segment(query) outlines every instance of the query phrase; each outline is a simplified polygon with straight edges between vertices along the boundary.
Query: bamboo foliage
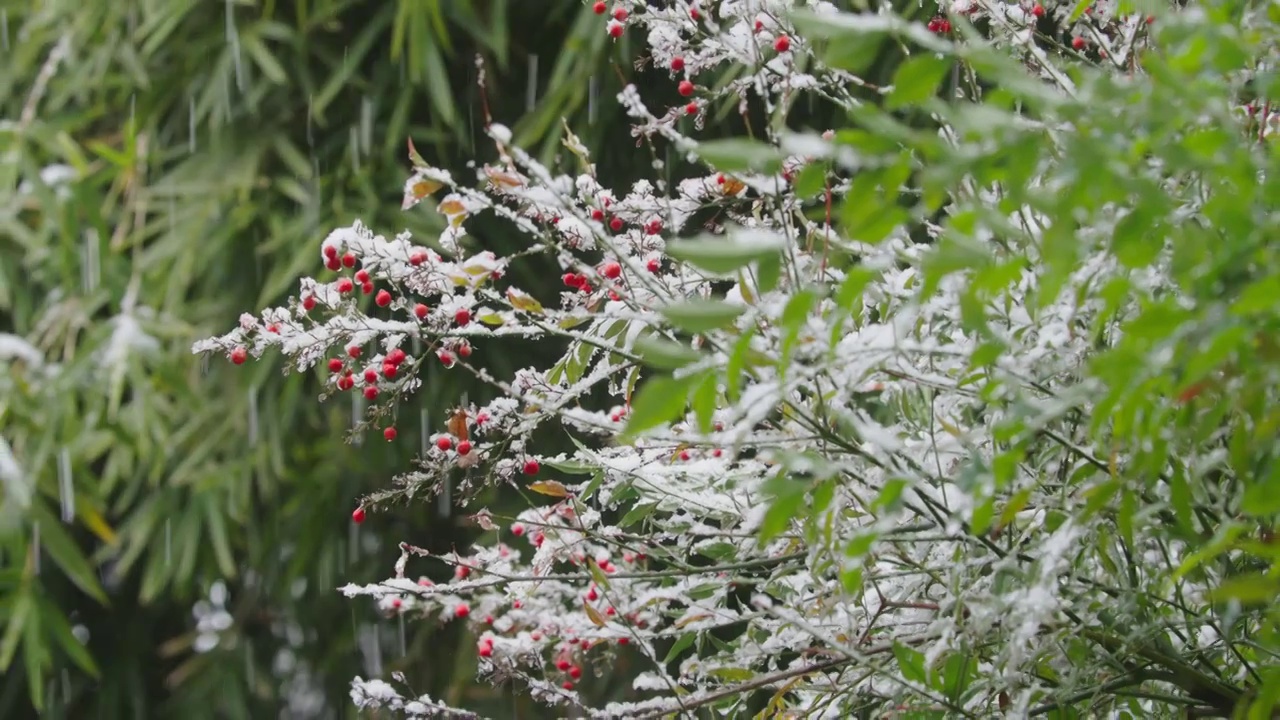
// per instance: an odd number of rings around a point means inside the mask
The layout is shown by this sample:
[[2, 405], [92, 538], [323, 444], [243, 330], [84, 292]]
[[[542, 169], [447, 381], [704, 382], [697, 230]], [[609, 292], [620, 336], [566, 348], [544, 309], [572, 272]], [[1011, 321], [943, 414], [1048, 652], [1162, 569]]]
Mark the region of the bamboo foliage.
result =
[[[198, 2], [194, 0], [130, 0], [108, 3], [4, 0], [0, 59], [0, 366], [0, 469], [6, 474], [0, 518], [0, 672], [0, 715], [151, 716], [165, 708], [201, 717], [254, 717], [284, 705], [284, 681], [305, 675], [324, 703], [342, 708], [343, 683], [360, 661], [359, 624], [331, 590], [337, 578], [360, 578], [369, 540], [348, 537], [348, 500], [404, 462], [414, 448], [342, 444], [351, 412], [310, 404], [318, 388], [310, 377], [281, 378], [267, 364], [233, 373], [189, 357], [190, 340], [224, 324], [246, 305], [269, 304], [292, 289], [293, 278], [315, 269], [314, 236], [355, 217], [428, 235], [443, 223], [434, 212], [395, 213], [408, 136], [438, 165], [464, 171], [482, 115], [475, 89], [475, 53], [485, 56], [495, 94], [493, 112], [517, 122], [525, 145], [555, 147], [561, 116], [585, 113], [606, 43], [578, 4], [559, 4], [549, 12], [502, 0], [483, 2], [320, 0]], [[191, 611], [216, 586], [230, 588], [229, 625], [205, 653]], [[424, 408], [443, 406], [468, 388], [437, 374], [418, 396]], [[444, 544], [460, 534], [456, 527], [408, 518]], [[272, 675], [281, 650], [306, 659], [301, 670]], [[584, 140], [598, 145], [611, 129], [603, 116]], [[526, 90], [531, 56], [540, 57], [532, 105]], [[440, 685], [451, 678], [423, 676], [422, 683]]]

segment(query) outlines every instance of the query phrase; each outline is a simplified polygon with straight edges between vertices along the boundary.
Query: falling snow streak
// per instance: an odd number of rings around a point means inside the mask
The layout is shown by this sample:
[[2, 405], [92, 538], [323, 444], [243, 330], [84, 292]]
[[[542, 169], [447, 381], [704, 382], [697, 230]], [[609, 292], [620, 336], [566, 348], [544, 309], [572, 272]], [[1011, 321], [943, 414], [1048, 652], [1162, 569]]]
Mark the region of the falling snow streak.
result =
[[529, 56], [528, 75], [526, 94], [526, 112], [532, 112], [536, 104], [538, 81], [538, 69], [539, 57], [536, 53]]
[[596, 119], [596, 112], [598, 92], [598, 80], [594, 75], [589, 79], [588, 96], [588, 120], [589, 124], [594, 124]]
[[62, 522], [70, 523], [75, 517], [75, 500], [70, 453], [68, 449], [64, 447], [59, 452], [57, 459], [57, 472], [58, 476], [61, 511]]
[[252, 447], [257, 445], [259, 434], [259, 413], [257, 392], [258, 388], [255, 385], [248, 390], [248, 444]]

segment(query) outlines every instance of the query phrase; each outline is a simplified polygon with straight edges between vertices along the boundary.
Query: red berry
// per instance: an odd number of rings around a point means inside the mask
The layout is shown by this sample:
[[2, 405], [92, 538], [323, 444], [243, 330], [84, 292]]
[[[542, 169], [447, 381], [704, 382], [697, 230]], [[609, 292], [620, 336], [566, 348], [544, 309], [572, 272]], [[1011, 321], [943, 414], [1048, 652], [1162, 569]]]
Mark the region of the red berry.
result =
[[624, 646], [629, 644], [629, 638], [625, 637], [622, 637], [617, 640], [619, 644]]
[[354, 277], [356, 281], [362, 283], [366, 283], [370, 282], [370, 277], [367, 271], [363, 269], [355, 273]]
[[[616, 610], [613, 606], [606, 609], [606, 616], [616, 616]], [[601, 568], [608, 572], [612, 572], [612, 565], [608, 568]]]
[[470, 572], [470, 567], [462, 565], [455, 566], [455, 578], [460, 580], [465, 579], [469, 576]]
[[454, 608], [454, 615], [458, 618], [464, 618], [468, 616], [470, 611], [467, 604], [463, 603], [458, 605]]
[[693, 21], [697, 22], [701, 20], [701, 15], [700, 11], [696, 8], [692, 8], [690, 11], [690, 16]]
[[576, 680], [580, 678], [582, 674], [581, 668], [577, 666], [573, 666], [568, 670], [569, 676]]
[[396, 440], [397, 435], [397, 430], [393, 427], [386, 427], [383, 432], [384, 437], [388, 442]]
[[302, 301], [302, 305], [305, 311], [310, 311], [316, 306], [317, 302], [314, 296], [306, 296]]
[[374, 291], [375, 287], [372, 282], [367, 282], [363, 284], [362, 283], [361, 287], [363, 294], [367, 295], [372, 293]]
[[472, 446], [469, 441], [463, 440], [458, 443], [457, 448], [457, 453], [461, 456], [466, 456], [471, 452]]
[[530, 476], [538, 474], [540, 467], [539, 462], [535, 459], [529, 458], [531, 459], [526, 460], [523, 466], [523, 473]]
[[685, 107], [685, 111], [687, 115], [695, 115], [698, 113], [699, 107], [696, 101], [690, 101]]
[[790, 42], [789, 37], [785, 35], [781, 35], [775, 40], [774, 47], [777, 52], [784, 53], [788, 51], [790, 47]]
[[600, 271], [603, 276], [609, 279], [616, 279], [621, 276], [622, 269], [620, 264], [614, 260], [603, 264], [601, 267]]
[[762, 20], [756, 19], [754, 22], [754, 32], [758, 33], [762, 31], [764, 26]]
[[427, 260], [427, 253], [419, 251], [411, 254], [409, 261], [412, 266], [419, 266]]
[[354, 380], [349, 370], [346, 374], [339, 378], [337, 385], [338, 389], [343, 391], [350, 390], [354, 385]]
[[623, 229], [624, 223], [620, 217], [614, 216], [610, 221], [609, 225], [611, 229], [615, 232], [619, 232]]
[[628, 18], [628, 13], [626, 9], [619, 7], [614, 10], [613, 15], [614, 19], [620, 22], [624, 22]]
[[533, 538], [533, 543], [536, 547], [540, 548], [545, 541], [545, 535], [539, 531]]
[[486, 615], [485, 619], [485, 623], [489, 625], [493, 625], [494, 619], [492, 615]]
[[247, 360], [248, 354], [246, 349], [242, 346], [238, 346], [231, 351], [230, 356], [231, 361], [236, 365], [241, 365]]
[[446, 350], [442, 350], [438, 352], [437, 356], [440, 361], [447, 369], [454, 365], [456, 360], [452, 353]]
[[475, 422], [478, 427], [482, 425], [489, 420], [489, 415], [482, 411], [476, 415]]
[[470, 323], [471, 317], [471, 312], [467, 309], [463, 308], [456, 311], [455, 316], [455, 322], [459, 327], [464, 327]]
[[648, 271], [655, 274], [659, 272], [661, 266], [661, 262], [657, 259], [650, 259], [646, 265]]
[[574, 686], [572, 682], [566, 681], [562, 684], [562, 688], [566, 690], [572, 690]]
[[461, 358], [469, 358], [472, 353], [472, 347], [468, 342], [464, 341], [457, 346], [456, 351]]
[[449, 451], [453, 446], [452, 439], [448, 436], [441, 436], [436, 442], [436, 446], [442, 451]]
[[682, 450], [679, 454], [679, 459], [682, 461], [686, 461], [690, 460], [691, 456], [688, 450]]
[[420, 320], [425, 319], [429, 311], [428, 307], [425, 304], [419, 303], [414, 306], [413, 313]]
[[492, 646], [487, 644], [481, 644], [478, 649], [479, 656], [489, 658], [492, 654]]
[[388, 363], [384, 363], [382, 367], [382, 375], [388, 379], [394, 379], [398, 373], [398, 367], [394, 364]]
[[607, 7], [605, 2], [601, 1], [593, 4], [593, 11], [598, 15], [603, 15], [606, 11]]
[[366, 515], [366, 513], [363, 507], [358, 507], [353, 511], [352, 515], [352, 519], [356, 524], [360, 524], [364, 522]]
[[406, 352], [399, 348], [394, 348], [388, 352], [384, 362], [398, 366], [404, 362], [407, 358]]
[[616, 39], [622, 37], [624, 30], [624, 26], [619, 23], [611, 23], [608, 27], [607, 31], [608, 35]]
[[373, 384], [377, 382], [378, 378], [376, 370], [372, 368], [369, 368], [364, 371], [363, 375], [365, 382], [369, 384]]
[[373, 400], [378, 396], [378, 391], [377, 387], [373, 386], [369, 386], [364, 389], [363, 394], [366, 399]]
[[1085, 45], [1085, 38], [1078, 36], [1072, 40], [1072, 47], [1077, 50], [1083, 49]]
[[1038, 18], [1043, 16], [1045, 12], [1044, 6], [1037, 4], [1032, 9], [1032, 14]]
[[592, 602], [596, 601], [599, 597], [597, 591], [595, 587], [591, 587], [586, 595], [586, 600]]
[[524, 526], [520, 523], [513, 523], [510, 528], [513, 535], [518, 537], [523, 536], [525, 530]]
[[684, 69], [685, 63], [684, 58], [677, 56], [672, 59], [670, 66], [672, 71], [678, 72]]
[[599, 221], [604, 218], [604, 214], [603, 210], [598, 208], [593, 208], [591, 214], [593, 220]]
[[330, 358], [328, 362], [328, 369], [333, 373], [338, 373], [343, 369], [344, 363], [340, 358]]
[[712, 450], [712, 456], [718, 458], [722, 456], [722, 450], [719, 448], [717, 448]]
[[375, 303], [381, 307], [387, 307], [392, 301], [392, 297], [391, 293], [384, 289], [377, 292], [375, 299]]
[[685, 97], [693, 96], [694, 91], [694, 85], [691, 81], [683, 80], [678, 85], [678, 90], [679, 94]]
[[332, 271], [339, 271], [341, 268], [341, 264], [340, 260], [336, 257], [332, 257], [327, 260], [325, 264], [326, 268]]
[[556, 668], [562, 671], [567, 671], [571, 667], [571, 663], [567, 660], [562, 658], [556, 662]]
[[332, 245], [326, 245], [323, 249], [323, 253], [326, 258], [331, 259], [337, 258], [338, 254], [338, 250], [336, 246]]
[[562, 278], [563, 284], [568, 287], [577, 287], [579, 283], [578, 275], [574, 273], [571, 272], [563, 274]]
[[725, 185], [726, 179], [723, 173], [719, 173], [716, 178], [716, 182], [720, 185]]
[[646, 234], [652, 235], [656, 235], [661, 233], [663, 226], [660, 219], [653, 219], [646, 224], [644, 229]]
[[357, 345], [353, 345], [347, 348], [347, 353], [349, 357], [353, 358], [359, 358], [361, 354], [361, 348]]
[[342, 265], [348, 268], [354, 267], [356, 260], [355, 256], [351, 253], [348, 252], [343, 255], [341, 259]]
[[350, 278], [342, 278], [337, 281], [336, 287], [339, 293], [344, 294], [352, 292], [354, 288], [354, 284]]

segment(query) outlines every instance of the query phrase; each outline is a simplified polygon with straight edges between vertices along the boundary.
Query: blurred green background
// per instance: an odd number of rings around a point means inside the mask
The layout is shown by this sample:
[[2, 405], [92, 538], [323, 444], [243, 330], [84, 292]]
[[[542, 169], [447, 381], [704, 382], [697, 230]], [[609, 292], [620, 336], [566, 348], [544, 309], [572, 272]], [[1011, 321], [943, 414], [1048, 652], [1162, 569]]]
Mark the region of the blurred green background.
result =
[[[283, 376], [278, 357], [236, 368], [190, 355], [191, 341], [230, 329], [240, 313], [283, 301], [300, 275], [321, 273], [318, 242], [333, 228], [359, 219], [388, 236], [405, 228], [430, 239], [441, 225], [431, 207], [399, 212], [410, 136], [430, 162], [467, 177], [467, 161], [492, 159], [484, 137], [475, 56], [485, 57], [493, 118], [516, 128], [519, 143], [549, 156], [558, 145], [564, 115], [607, 167], [626, 167], [633, 143], [613, 98], [631, 63], [610, 70], [610, 58], [631, 56], [634, 47], [608, 42], [590, 8], [578, 3], [423, 0], [125, 0], [109, 2], [4, 0], [0, 5], [0, 418], [0, 473], [5, 481], [0, 520], [0, 717], [338, 717], [350, 715], [349, 678], [405, 671], [412, 688], [493, 712], [510, 707], [510, 691], [474, 685], [473, 644], [459, 628], [381, 619], [367, 602], [345, 600], [334, 587], [388, 577], [401, 538], [440, 550], [464, 545], [474, 530], [428, 506], [372, 516], [357, 533], [349, 518], [356, 497], [388, 482], [415, 455], [423, 410], [437, 418], [465, 392], [478, 402], [488, 393], [462, 373], [431, 373], [412, 407], [401, 408], [401, 442], [346, 444], [353, 409], [345, 399], [320, 406], [315, 375]], [[477, 241], [499, 252], [516, 239], [479, 229]], [[537, 262], [512, 269], [517, 281], [536, 286]], [[514, 354], [493, 353], [490, 368], [505, 375]]]

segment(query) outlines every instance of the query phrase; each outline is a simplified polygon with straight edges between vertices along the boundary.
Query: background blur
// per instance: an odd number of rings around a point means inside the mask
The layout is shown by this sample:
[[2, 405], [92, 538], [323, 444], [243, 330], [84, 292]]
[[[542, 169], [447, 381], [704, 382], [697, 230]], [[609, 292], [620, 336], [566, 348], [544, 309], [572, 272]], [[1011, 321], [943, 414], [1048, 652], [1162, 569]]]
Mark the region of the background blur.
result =
[[[603, 180], [620, 188], [651, 171], [613, 97], [633, 75], [639, 37], [610, 41], [587, 3], [507, 0], [0, 0], [0, 475], [4, 491], [0, 515], [0, 718], [342, 717], [354, 714], [346, 694], [349, 678], [405, 672], [411, 687], [487, 713], [537, 717], [506, 689], [474, 684], [474, 643], [457, 628], [380, 619], [367, 602], [345, 600], [334, 588], [388, 577], [401, 538], [438, 550], [465, 546], [474, 529], [430, 506], [373, 516], [357, 531], [349, 520], [355, 497], [384, 484], [412, 461], [424, 418], [437, 424], [464, 393], [481, 402], [489, 393], [462, 373], [435, 372], [400, 419], [401, 441], [345, 442], [354, 409], [343, 400], [319, 405], [316, 374], [284, 376], [275, 357], [240, 367], [191, 355], [191, 341], [232, 327], [241, 312], [283, 302], [301, 275], [322, 273], [318, 244], [331, 229], [359, 219], [383, 235], [406, 229], [430, 239], [442, 225], [430, 202], [404, 214], [398, 206], [408, 166], [405, 141], [410, 136], [430, 163], [464, 176], [494, 155], [485, 141], [475, 55], [486, 58], [491, 115], [516, 130], [516, 143], [550, 158], [559, 146], [563, 116], [594, 152]], [[501, 376], [560, 348], [534, 347], [490, 353], [479, 344], [475, 355]], [[647, 99], [680, 101], [666, 72], [650, 72], [637, 79]], [[558, 282], [558, 271], [534, 261], [512, 268], [523, 288]], [[472, 225], [478, 243], [502, 253], [520, 238]], [[736, 133], [733, 105], [716, 109], [709, 122], [719, 136]], [[616, 682], [593, 693], [625, 692], [625, 667]]]

